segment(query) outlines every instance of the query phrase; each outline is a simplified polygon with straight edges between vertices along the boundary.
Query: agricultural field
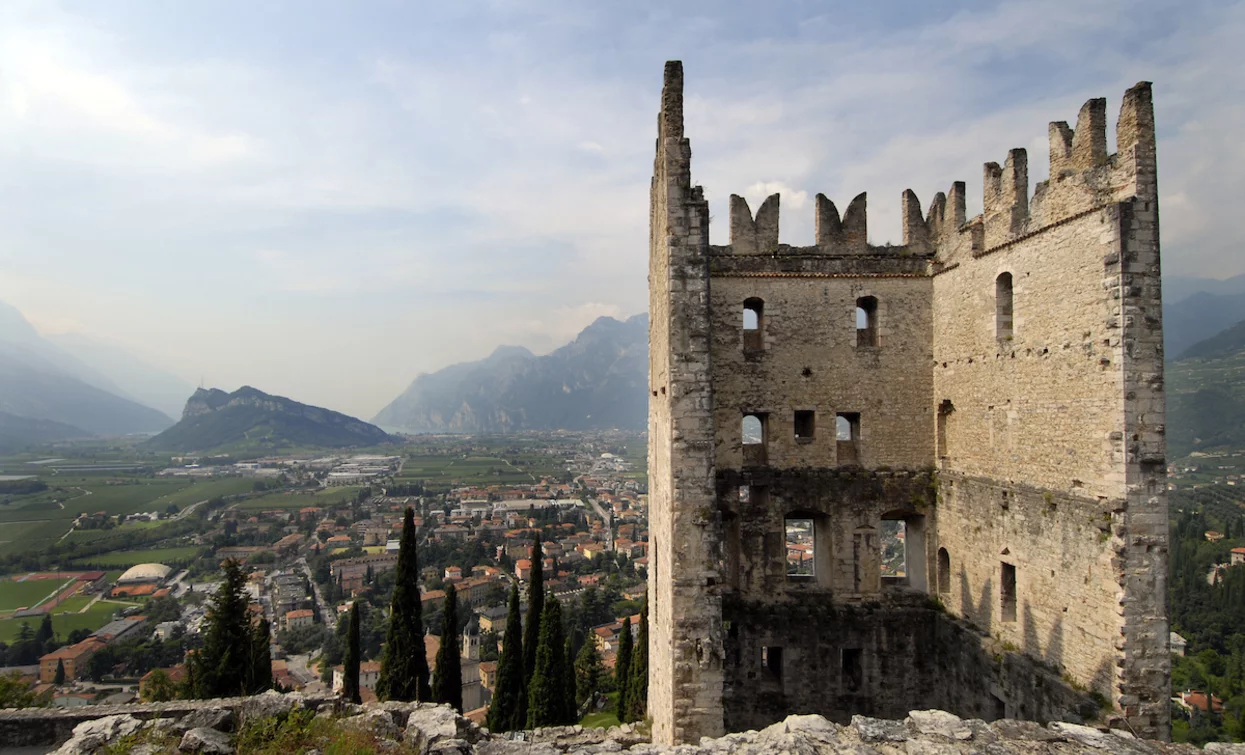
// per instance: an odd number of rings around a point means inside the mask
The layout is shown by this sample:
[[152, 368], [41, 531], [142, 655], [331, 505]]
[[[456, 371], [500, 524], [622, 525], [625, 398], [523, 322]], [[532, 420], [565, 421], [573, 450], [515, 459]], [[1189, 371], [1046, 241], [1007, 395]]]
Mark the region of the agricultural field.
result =
[[[83, 613], [52, 613], [53, 630], [63, 638], [76, 629], [96, 630], [110, 622], [116, 612], [134, 604], [110, 600], [101, 600]], [[28, 624], [32, 630], [37, 628], [42, 619], [42, 616], [0, 620], [0, 642], [11, 643], [17, 637], [23, 623]]]
[[327, 508], [354, 500], [361, 488], [356, 486], [342, 486], [310, 491], [302, 491], [287, 493], [274, 493], [246, 500], [236, 504], [233, 508], [250, 511], [284, 509], [297, 509], [312, 506]]
[[[0, 557], [46, 548], [66, 536], [74, 519], [81, 513], [106, 512], [111, 515], [145, 512], [164, 512], [172, 504], [182, 511], [189, 505], [219, 496], [235, 495], [253, 490], [253, 481], [241, 478], [194, 481], [183, 479], [145, 478], [116, 479], [109, 484], [111, 478], [54, 475], [48, 476], [41, 471], [41, 478], [51, 487], [41, 493], [7, 497], [8, 505], [0, 505]], [[69, 542], [90, 543], [124, 534], [133, 530], [161, 526], [163, 522], [128, 523], [116, 529], [75, 531], [67, 536]]]
[[84, 566], [111, 567], [109, 566], [128, 567], [145, 563], [158, 563], [170, 565], [192, 561], [203, 551], [202, 546], [191, 546], [151, 548], [142, 550], [124, 551], [101, 554], [83, 560], [79, 563]]
[[0, 582], [0, 613], [9, 612], [25, 607], [33, 607], [56, 593], [61, 589], [74, 581], [73, 579], [58, 580], [54, 579], [31, 579], [23, 581], [17, 581], [4, 577]]
[[468, 485], [503, 484], [518, 484], [531, 483], [539, 478], [526, 468], [505, 458], [485, 456], [470, 456], [422, 455], [413, 457], [404, 463], [400, 477], [396, 478], [396, 483], [422, 481], [434, 486], [455, 484]]

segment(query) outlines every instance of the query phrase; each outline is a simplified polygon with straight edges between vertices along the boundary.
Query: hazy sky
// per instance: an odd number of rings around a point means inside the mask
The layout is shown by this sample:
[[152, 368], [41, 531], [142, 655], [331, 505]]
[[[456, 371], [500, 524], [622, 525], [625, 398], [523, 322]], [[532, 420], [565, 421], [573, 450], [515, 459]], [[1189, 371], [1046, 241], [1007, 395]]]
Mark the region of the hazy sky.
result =
[[823, 191], [840, 205], [867, 189], [871, 241], [899, 241], [900, 193], [910, 186], [925, 203], [955, 180], [967, 180], [971, 214], [980, 208], [982, 162], [1003, 160], [1009, 147], [1028, 147], [1032, 181], [1046, 178], [1048, 120], [1072, 121], [1085, 98], [1106, 95], [1113, 125], [1123, 90], [1139, 80], [1155, 81], [1165, 273], [1222, 276], [1245, 272], [1239, 202], [1245, 191], [1245, 3], [1066, 0], [991, 3], [891, 2], [576, 2], [134, 1], [4, 2], [0, 2], [0, 295], [45, 332], [73, 331], [113, 340], [188, 379], [231, 390], [242, 383], [369, 418], [421, 372], [486, 355], [500, 343], [525, 345], [539, 353], [560, 345], [599, 315], [632, 316], [646, 307], [647, 199], [663, 61], [684, 60], [694, 176], [711, 200], [713, 243], [726, 243], [726, 198], [734, 191], [756, 201], [781, 189], [783, 242], [812, 243], [812, 195]]

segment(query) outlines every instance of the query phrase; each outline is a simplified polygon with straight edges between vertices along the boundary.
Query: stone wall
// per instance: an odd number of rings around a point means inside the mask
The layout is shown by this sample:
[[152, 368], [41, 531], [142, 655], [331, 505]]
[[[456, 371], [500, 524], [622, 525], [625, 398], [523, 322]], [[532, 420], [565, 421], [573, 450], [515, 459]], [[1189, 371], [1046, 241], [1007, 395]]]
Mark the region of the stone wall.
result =
[[[1110, 755], [1194, 755], [1203, 751], [1191, 746], [1144, 740], [1123, 731], [1059, 722], [1043, 726], [1023, 720], [964, 718], [939, 710], [921, 707], [890, 720], [854, 714], [844, 726], [818, 715], [788, 716], [767, 727], [702, 740], [693, 746], [672, 747], [650, 741], [643, 728], [631, 724], [613, 728], [555, 727], [495, 736], [443, 705], [391, 702], [353, 705], [337, 700], [312, 700], [299, 695], [266, 694], [254, 697], [166, 704], [164, 717], [152, 721], [152, 706], [136, 705], [88, 708], [71, 735], [56, 751], [56, 755], [93, 755], [122, 752], [149, 755], [184, 752], [219, 753], [247, 752], [238, 731], [249, 728], [246, 741], [253, 743], [267, 731], [269, 747], [275, 746], [273, 722], [300, 709], [315, 710], [315, 734], [302, 727], [300, 745], [310, 751], [336, 751], [344, 746], [366, 751], [453, 755], [549, 755], [626, 752], [636, 755], [680, 755], [802, 753], [885, 755], [902, 752], [957, 755], [983, 752], [1064, 755], [1089, 752]], [[51, 731], [69, 718], [65, 713], [43, 709], [0, 713], [0, 718], [20, 719], [28, 725], [24, 733]], [[0, 750], [41, 751], [49, 746], [45, 739], [35, 742], [11, 727], [0, 729]], [[1204, 751], [1213, 755], [1242, 755], [1245, 746], [1210, 743]], [[283, 729], [284, 742], [293, 736]]]
[[[1051, 178], [1029, 193], [1027, 152], [1019, 148], [983, 169], [983, 214], [967, 219], [964, 182], [933, 198], [926, 214], [910, 190], [902, 195], [903, 245], [878, 247], [868, 242], [867, 197], [860, 193], [843, 214], [822, 194], [815, 200], [816, 245], [796, 248], [779, 240], [780, 196], [766, 198], [754, 215], [743, 197], [730, 197], [730, 245], [708, 246], [706, 205], [690, 177], [690, 144], [682, 132], [682, 66], [667, 64], [652, 199], [650, 266], [650, 509], [653, 545], [650, 709], [658, 742], [684, 742], [799, 712], [897, 714], [923, 698], [972, 715], [1015, 715], [1043, 720], [1086, 713], [1084, 689], [1107, 700], [1111, 721], [1153, 738], [1167, 736], [1169, 671], [1164, 580], [1167, 558], [1158, 224], [1153, 117], [1148, 83], [1128, 90], [1117, 127], [1118, 154], [1106, 154], [1106, 101], [1086, 102], [1075, 128], [1051, 123]], [[882, 576], [879, 535], [888, 520], [904, 522], [905, 575]], [[787, 524], [794, 519], [812, 530], [811, 573], [789, 569]], [[923, 602], [898, 599], [909, 590], [932, 596], [976, 631], [950, 631]], [[846, 668], [877, 682], [869, 695], [843, 692], [840, 675]], [[856, 638], [869, 662], [841, 658], [844, 638]], [[974, 684], [986, 673], [994, 680], [987, 693]]]

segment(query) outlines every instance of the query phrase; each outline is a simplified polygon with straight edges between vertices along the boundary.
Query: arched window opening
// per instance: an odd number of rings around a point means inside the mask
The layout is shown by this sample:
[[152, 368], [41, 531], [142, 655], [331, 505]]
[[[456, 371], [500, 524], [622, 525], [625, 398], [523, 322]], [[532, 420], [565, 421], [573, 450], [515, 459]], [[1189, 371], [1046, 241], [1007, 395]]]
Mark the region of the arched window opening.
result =
[[871, 296], [857, 298], [855, 311], [856, 321], [856, 343], [858, 347], [873, 347], [878, 346], [877, 322], [878, 306], [877, 298]]
[[1011, 273], [1006, 272], [999, 275], [996, 279], [996, 338], [1001, 339], [1011, 339], [1013, 335], [1013, 279]]
[[743, 348], [747, 351], [758, 351], [763, 349], [764, 302], [758, 298], [749, 298], [744, 301], [743, 308]]
[[945, 547], [940, 547], [937, 554], [937, 589], [939, 594], [949, 594], [951, 581], [950, 564], [949, 553]]
[[789, 516], [785, 520], [786, 557], [788, 579], [812, 579], [816, 577], [816, 541], [814, 519], [800, 516]]
[[939, 458], [945, 458], [948, 456], [947, 435], [947, 426], [950, 416], [954, 410], [952, 402], [948, 399], [944, 399], [939, 405], [936, 417], [936, 453]]
[[883, 515], [880, 532], [881, 564], [881, 580], [884, 585], [896, 586], [901, 585], [923, 591], [927, 591], [925, 553], [924, 516], [894, 512]]
[[766, 418], [764, 414], [754, 413], [746, 413], [742, 419], [741, 428], [744, 462], [745, 466], [757, 466], [766, 464]]
[[837, 413], [836, 418], [836, 440], [838, 464], [842, 465], [859, 463], [860, 455], [860, 413]]

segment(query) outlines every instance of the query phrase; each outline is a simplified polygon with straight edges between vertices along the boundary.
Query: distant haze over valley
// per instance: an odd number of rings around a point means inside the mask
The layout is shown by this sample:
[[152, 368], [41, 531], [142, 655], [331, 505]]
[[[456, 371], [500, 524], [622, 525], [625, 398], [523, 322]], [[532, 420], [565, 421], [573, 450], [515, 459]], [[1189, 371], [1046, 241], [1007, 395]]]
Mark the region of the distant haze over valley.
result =
[[[239, 392], [201, 391], [153, 360], [140, 358], [111, 340], [93, 339], [76, 333], [40, 334], [17, 309], [0, 301], [0, 447], [79, 437], [166, 433], [154, 447], [203, 450], [242, 442], [230, 433], [244, 424], [270, 443], [312, 443], [317, 436], [325, 446], [383, 443], [386, 437], [380, 429], [349, 416], [284, 398], [286, 409], [294, 406], [351, 421], [325, 434], [296, 422], [275, 427], [257, 418], [217, 417], [213, 424], [173, 427], [191, 399], [233, 395], [237, 412]], [[500, 433], [530, 430], [643, 429], [647, 419], [647, 314], [623, 320], [600, 316], [568, 343], [542, 356], [518, 345], [499, 345], [486, 358], [458, 363], [414, 377], [405, 391], [392, 398], [370, 421], [390, 432], [425, 433]], [[1170, 363], [1200, 342], [1245, 321], [1245, 275], [1221, 280], [1170, 275], [1164, 278], [1165, 354]], [[295, 365], [306, 374], [330, 372], [349, 385], [351, 371], [390, 369], [383, 360], [353, 364], [350, 359], [317, 359]], [[1201, 413], [1213, 417], [1216, 393], [1205, 391], [1182, 401], [1175, 416], [1183, 416], [1189, 401], [1197, 401]], [[289, 388], [270, 385], [244, 389], [260, 396], [276, 397], [267, 390], [303, 397], [299, 377], [290, 377]], [[354, 435], [338, 432], [345, 426], [373, 428]], [[1173, 446], [1188, 449], [1195, 443], [1191, 437]]]

